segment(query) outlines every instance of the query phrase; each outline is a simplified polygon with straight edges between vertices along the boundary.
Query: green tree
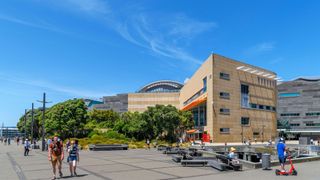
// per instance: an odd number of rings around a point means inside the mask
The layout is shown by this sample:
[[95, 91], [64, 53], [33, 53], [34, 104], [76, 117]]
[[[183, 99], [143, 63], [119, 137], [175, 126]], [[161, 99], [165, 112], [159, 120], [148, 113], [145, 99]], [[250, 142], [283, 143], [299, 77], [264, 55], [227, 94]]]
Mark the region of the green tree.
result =
[[47, 134], [52, 135], [57, 135], [64, 139], [64, 138], [75, 137], [80, 137], [84, 135], [84, 127], [87, 122], [87, 108], [83, 100], [79, 99], [72, 99], [74, 100], [70, 100], [60, 103], [59, 103], [53, 106], [47, 111], [46, 116], [45, 126]]
[[[35, 138], [39, 138], [39, 136], [41, 133], [41, 129], [40, 120], [42, 112], [40, 109], [34, 109], [34, 118], [33, 133], [33, 137]], [[31, 138], [31, 134], [32, 128], [31, 129], [32, 119], [31, 110], [28, 110], [26, 116], [26, 133], [27, 137]], [[18, 123], [17, 122], [17, 127], [19, 131], [24, 133], [25, 131], [25, 117], [24, 115], [20, 117]]]
[[89, 122], [87, 125], [88, 128], [113, 128], [114, 125], [116, 121], [120, 119], [120, 117], [118, 113], [113, 111], [114, 110], [97, 110], [93, 109], [95, 110], [89, 112], [88, 114], [89, 118]]

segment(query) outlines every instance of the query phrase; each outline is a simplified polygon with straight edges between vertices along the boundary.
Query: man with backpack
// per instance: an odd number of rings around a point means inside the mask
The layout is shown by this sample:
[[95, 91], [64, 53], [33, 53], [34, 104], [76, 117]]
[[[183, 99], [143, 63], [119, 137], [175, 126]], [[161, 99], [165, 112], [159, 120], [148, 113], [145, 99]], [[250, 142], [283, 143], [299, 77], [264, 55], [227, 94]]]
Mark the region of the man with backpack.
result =
[[61, 171], [62, 162], [64, 158], [63, 144], [59, 139], [58, 141], [58, 137], [54, 137], [52, 142], [49, 146], [48, 153], [48, 160], [51, 161], [54, 175], [52, 179], [55, 180], [56, 178], [56, 166], [58, 166], [59, 173], [60, 179], [63, 175]]

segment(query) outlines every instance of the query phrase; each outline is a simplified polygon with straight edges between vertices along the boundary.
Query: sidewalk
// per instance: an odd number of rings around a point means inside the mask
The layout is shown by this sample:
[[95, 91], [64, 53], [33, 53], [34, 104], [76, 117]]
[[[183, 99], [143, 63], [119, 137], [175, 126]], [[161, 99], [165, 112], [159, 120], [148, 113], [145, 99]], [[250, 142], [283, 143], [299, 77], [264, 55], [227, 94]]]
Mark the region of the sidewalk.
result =
[[[171, 160], [171, 156], [165, 155], [153, 149], [152, 150], [138, 149], [139, 150], [117, 151], [112, 151], [94, 152], [86, 151], [80, 152], [80, 162], [78, 172], [79, 177], [69, 177], [68, 167], [65, 160], [63, 166], [64, 178], [70, 179], [107, 180], [115, 179], [116, 180], [146, 180], [169, 179], [189, 179], [210, 180], [214, 179], [223, 180], [257, 180], [283, 179], [288, 177], [281, 177], [275, 176], [274, 169], [270, 171], [264, 171], [260, 169], [248, 170], [240, 172], [229, 171], [225, 172], [221, 172], [210, 167], [183, 167], [179, 164], [175, 163]], [[47, 152], [42, 152], [39, 150], [34, 150], [30, 151], [30, 156], [26, 157], [23, 156], [23, 146], [18, 147], [15, 145], [5, 146], [0, 143], [0, 180], [47, 180], [52, 177], [51, 166], [47, 159]], [[315, 180], [319, 179], [319, 175], [318, 170], [320, 166], [320, 161], [315, 161], [306, 163], [294, 164], [298, 172], [298, 177], [290, 177], [292, 179]]]

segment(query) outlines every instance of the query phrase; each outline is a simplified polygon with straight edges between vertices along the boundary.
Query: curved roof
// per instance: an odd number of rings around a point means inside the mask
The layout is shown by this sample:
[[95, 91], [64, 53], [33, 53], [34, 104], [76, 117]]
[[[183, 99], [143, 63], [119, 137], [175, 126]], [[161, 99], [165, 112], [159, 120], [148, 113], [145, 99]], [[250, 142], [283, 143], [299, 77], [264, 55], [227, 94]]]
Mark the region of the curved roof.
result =
[[320, 77], [315, 76], [313, 77], [301, 76], [303, 77], [299, 77], [294, 80], [297, 81], [308, 81], [313, 82], [320, 81]]
[[136, 92], [140, 93], [144, 93], [161, 92], [176, 92], [180, 91], [180, 89], [184, 86], [181, 83], [169, 80], [162, 80], [160, 81], [156, 81], [146, 85]]

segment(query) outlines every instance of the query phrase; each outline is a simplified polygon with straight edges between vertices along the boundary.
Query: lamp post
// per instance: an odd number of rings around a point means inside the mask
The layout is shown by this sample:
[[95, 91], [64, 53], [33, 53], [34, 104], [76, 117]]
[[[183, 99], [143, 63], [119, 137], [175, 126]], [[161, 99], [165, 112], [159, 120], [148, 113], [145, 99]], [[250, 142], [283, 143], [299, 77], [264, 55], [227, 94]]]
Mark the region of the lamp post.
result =
[[25, 109], [24, 122], [24, 139], [26, 139], [27, 135], [26, 131], [27, 131], [26, 127], [27, 115], [27, 109]]
[[46, 99], [46, 93], [43, 93], [43, 99], [44, 100], [40, 101], [39, 100], [37, 101], [43, 104], [42, 111], [42, 151], [45, 151], [45, 130], [44, 125], [45, 121], [45, 117], [46, 103], [50, 103], [51, 102], [47, 102]]
[[31, 124], [31, 143], [33, 143], [34, 137], [34, 103], [32, 103], [31, 116], [32, 119]]

